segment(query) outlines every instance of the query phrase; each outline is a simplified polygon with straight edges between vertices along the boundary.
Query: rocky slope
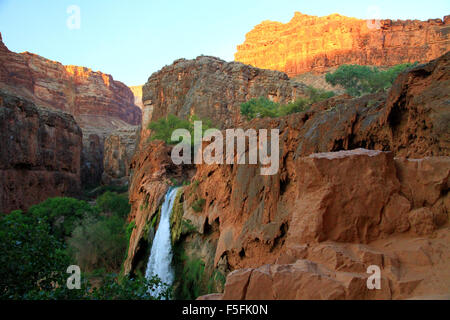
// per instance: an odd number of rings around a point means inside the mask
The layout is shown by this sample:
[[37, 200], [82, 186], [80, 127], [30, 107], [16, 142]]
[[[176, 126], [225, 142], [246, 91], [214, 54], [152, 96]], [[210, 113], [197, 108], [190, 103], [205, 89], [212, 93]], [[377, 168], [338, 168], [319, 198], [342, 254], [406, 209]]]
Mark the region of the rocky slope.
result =
[[[137, 224], [132, 233], [124, 271], [134, 273], [142, 265], [152, 235], [150, 225], [170, 184], [190, 181], [178, 199], [176, 206], [182, 209], [172, 225], [173, 243], [189, 255], [205, 262], [205, 279], [215, 278], [216, 272], [228, 274], [223, 299], [311, 299], [364, 299], [375, 298], [400, 299], [418, 296], [448, 294], [450, 276], [448, 272], [450, 230], [448, 221], [450, 160], [449, 113], [450, 57], [449, 53], [436, 60], [401, 74], [388, 94], [381, 93], [353, 99], [347, 96], [339, 96], [314, 105], [310, 111], [276, 119], [256, 119], [249, 123], [240, 123], [246, 128], [278, 128], [280, 132], [280, 169], [274, 176], [261, 176], [257, 165], [219, 165], [175, 166], [170, 160], [170, 147], [155, 141], [136, 154], [132, 161], [133, 177], [130, 189], [131, 213], [129, 218]], [[368, 290], [366, 285], [368, 265], [378, 265], [381, 269], [381, 290]], [[184, 99], [179, 93], [174, 97], [165, 92], [164, 101]], [[196, 86], [197, 93], [210, 90], [206, 87]], [[203, 208], [193, 209], [199, 200], [203, 200]], [[202, 298], [221, 298], [222, 294]]]
[[431, 19], [427, 21], [412, 20], [391, 20], [369, 21], [334, 14], [322, 17], [310, 16], [296, 12], [293, 18], [286, 24], [270, 21], [265, 21], [258, 25], [246, 35], [245, 42], [237, 47], [235, 55], [235, 60], [261, 68], [286, 72], [290, 77], [307, 72], [324, 72], [330, 68], [345, 64], [351, 64], [389, 66], [407, 62], [427, 62], [440, 56], [450, 49], [450, 16], [446, 16], [443, 21], [439, 19]]
[[6, 213], [18, 209], [26, 210], [30, 205], [38, 203], [50, 197], [57, 196], [69, 196], [77, 194], [80, 190], [80, 158], [82, 147], [82, 135], [81, 130], [72, 116], [64, 112], [37, 107], [34, 103], [26, 99], [18, 97], [0, 88], [0, 212]]
[[37, 105], [55, 110], [61, 110], [72, 114], [83, 131], [82, 178], [84, 185], [99, 184], [103, 170], [103, 141], [114, 130], [123, 127], [140, 124], [141, 118], [141, 111], [134, 103], [134, 97], [130, 89], [122, 83], [114, 80], [112, 76], [83, 67], [73, 66], [65, 66], [58, 62], [52, 61], [28, 52], [18, 54], [10, 51], [3, 43], [0, 36], [0, 87], [8, 89], [11, 93], [25, 97]]
[[[173, 114], [183, 118], [187, 118], [194, 114], [202, 118], [210, 119], [216, 127], [221, 128], [229, 127], [239, 122], [240, 118], [239, 110], [240, 104], [252, 98], [263, 96], [267, 97], [274, 101], [285, 103], [291, 101], [304, 94], [304, 85], [290, 80], [285, 74], [277, 71], [263, 70], [235, 62], [226, 62], [215, 57], [201, 56], [191, 60], [179, 59], [172, 64], [151, 75], [147, 82], [143, 87], [143, 116], [142, 127], [146, 128], [149, 122]], [[144, 129], [143, 135], [147, 134]]]

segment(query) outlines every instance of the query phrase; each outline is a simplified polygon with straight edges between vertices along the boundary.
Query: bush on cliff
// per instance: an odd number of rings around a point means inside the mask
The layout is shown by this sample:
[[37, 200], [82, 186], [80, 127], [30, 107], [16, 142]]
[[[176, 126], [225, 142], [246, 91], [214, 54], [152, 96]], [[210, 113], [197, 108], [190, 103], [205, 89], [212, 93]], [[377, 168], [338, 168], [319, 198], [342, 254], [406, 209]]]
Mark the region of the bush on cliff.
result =
[[253, 98], [246, 102], [241, 104], [240, 110], [242, 115], [246, 116], [249, 120], [254, 118], [273, 117], [277, 117], [279, 114], [279, 104], [270, 100], [265, 97], [260, 97], [258, 98]]
[[359, 96], [380, 91], [385, 90], [391, 87], [394, 81], [400, 73], [411, 67], [416, 65], [417, 63], [412, 64], [408, 63], [400, 64], [383, 71], [375, 67], [356, 65], [342, 65], [334, 72], [326, 74], [325, 80], [332, 85], [340, 85], [345, 88], [347, 93], [353, 96]]
[[199, 141], [194, 141], [194, 121], [202, 121], [202, 135], [207, 129], [212, 128], [211, 121], [207, 119], [201, 119], [194, 115], [187, 120], [182, 119], [170, 113], [166, 118], [162, 118], [155, 121], [151, 121], [147, 128], [152, 131], [149, 139], [150, 141], [157, 140], [161, 140], [168, 144], [177, 144], [182, 140], [172, 140], [172, 133], [177, 129], [185, 129], [189, 132], [191, 139], [191, 144], [192, 146]]
[[324, 90], [311, 87], [306, 88], [307, 98], [299, 98], [293, 102], [282, 105], [272, 101], [265, 97], [253, 98], [246, 102], [241, 104], [240, 111], [242, 115], [243, 115], [249, 120], [256, 118], [272, 117], [271, 118], [288, 115], [290, 114], [307, 111], [313, 103], [330, 98], [330, 97], [334, 96], [334, 92]]

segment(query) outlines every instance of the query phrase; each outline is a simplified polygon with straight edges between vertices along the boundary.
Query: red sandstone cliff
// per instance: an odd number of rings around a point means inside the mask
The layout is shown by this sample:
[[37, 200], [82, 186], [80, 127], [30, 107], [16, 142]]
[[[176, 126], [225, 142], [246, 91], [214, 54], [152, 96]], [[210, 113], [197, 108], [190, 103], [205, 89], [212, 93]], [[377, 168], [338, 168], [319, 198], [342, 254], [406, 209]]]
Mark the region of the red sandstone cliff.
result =
[[250, 99], [264, 96], [274, 101], [284, 103], [292, 101], [304, 94], [305, 85], [290, 80], [284, 73], [268, 70], [263, 70], [236, 62], [226, 62], [218, 58], [206, 56], [200, 56], [192, 60], [180, 59], [156, 72], [151, 76], [143, 87], [143, 116], [142, 127], [145, 129], [150, 120], [156, 120], [169, 114], [174, 114], [185, 119], [194, 114], [211, 120], [215, 126], [222, 128], [229, 127], [240, 121], [240, 104]]
[[134, 103], [134, 96], [130, 89], [122, 83], [113, 79], [111, 75], [95, 72], [88, 68], [75, 66], [65, 66], [59, 63], [28, 52], [18, 54], [10, 51], [3, 43], [0, 36], [0, 88], [5, 88], [10, 92], [26, 98], [38, 105], [46, 108], [65, 111], [73, 115], [83, 132], [82, 168], [81, 173], [83, 184], [94, 185], [100, 182], [103, 170], [103, 156], [104, 140], [116, 129], [133, 125], [139, 125], [141, 121], [141, 111]]
[[0, 88], [0, 212], [5, 213], [18, 209], [25, 209], [50, 197], [59, 196], [72, 196], [78, 194], [80, 190], [80, 157], [82, 149], [82, 135], [81, 130], [71, 115], [57, 110], [52, 110], [38, 107], [29, 100], [15, 96]]
[[[274, 176], [260, 176], [258, 165], [221, 165], [175, 166], [170, 160], [170, 147], [156, 141], [136, 153], [131, 165], [134, 172], [130, 188], [131, 218], [137, 225], [131, 234], [128, 255], [124, 265], [125, 272], [134, 272], [138, 268], [148, 235], [148, 225], [155, 215], [170, 184], [175, 180], [180, 183], [190, 178], [191, 184], [183, 189], [179, 204], [182, 208], [182, 219], [194, 226], [195, 231], [171, 230], [176, 234], [181, 231], [180, 244], [187, 255], [203, 260], [207, 278], [216, 270], [228, 274], [223, 299], [400, 299], [421, 296], [446, 296], [450, 283], [448, 271], [450, 233], [448, 215], [450, 208], [449, 188], [450, 166], [449, 124], [450, 52], [438, 59], [401, 74], [388, 94], [382, 93], [353, 99], [346, 96], [336, 97], [314, 105], [310, 111], [275, 119], [258, 119], [246, 124], [244, 128], [280, 128], [280, 170]], [[378, 265], [382, 271], [381, 290], [367, 290], [368, 265]], [[198, 199], [204, 199], [204, 207], [197, 213], [192, 206]], [[164, 99], [171, 101], [175, 97], [165, 94]], [[222, 294], [202, 298], [222, 298]]]
[[373, 24], [369, 21], [334, 14], [322, 17], [310, 16], [296, 12], [291, 21], [285, 24], [279, 22], [265, 21], [258, 25], [246, 35], [245, 42], [237, 47], [235, 55], [235, 60], [261, 68], [283, 71], [292, 76], [311, 71], [318, 72], [323, 72], [330, 68], [345, 64], [388, 66], [408, 62], [427, 62], [440, 56], [450, 49], [450, 16], [446, 16], [443, 21], [439, 19], [431, 19], [427, 21], [411, 20], [402, 21], [382, 20]]

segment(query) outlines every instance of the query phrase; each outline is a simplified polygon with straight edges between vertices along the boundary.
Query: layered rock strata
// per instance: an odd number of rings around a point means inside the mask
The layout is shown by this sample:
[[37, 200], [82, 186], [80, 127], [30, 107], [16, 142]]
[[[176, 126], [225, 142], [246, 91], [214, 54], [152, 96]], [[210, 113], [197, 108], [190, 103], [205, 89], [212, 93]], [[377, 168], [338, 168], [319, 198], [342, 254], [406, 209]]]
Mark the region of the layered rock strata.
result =
[[440, 56], [450, 50], [450, 15], [440, 19], [431, 19], [427, 21], [411, 20], [365, 20], [347, 17], [336, 14], [322, 17], [312, 16], [296, 12], [293, 18], [287, 23], [264, 21], [246, 34], [245, 43], [238, 45], [235, 60], [261, 68], [281, 71], [293, 76], [308, 72], [322, 73], [333, 67], [345, 64], [388, 66], [409, 62], [427, 62]]

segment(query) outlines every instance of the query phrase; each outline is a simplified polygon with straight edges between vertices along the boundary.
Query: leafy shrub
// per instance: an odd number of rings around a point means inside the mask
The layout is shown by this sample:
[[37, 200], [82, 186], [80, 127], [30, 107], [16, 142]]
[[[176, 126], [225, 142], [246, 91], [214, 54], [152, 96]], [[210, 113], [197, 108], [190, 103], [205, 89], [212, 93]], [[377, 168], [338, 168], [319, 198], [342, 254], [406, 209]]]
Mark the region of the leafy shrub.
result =
[[65, 252], [65, 244], [51, 233], [51, 226], [48, 222], [47, 218], [23, 213], [19, 209], [0, 219], [0, 299], [19, 299], [24, 297], [28, 293], [34, 291], [50, 291], [54, 289], [56, 284], [65, 284], [65, 280], [67, 276], [66, 269], [72, 262]]
[[115, 215], [108, 217], [103, 217], [97, 218], [89, 216], [82, 220], [80, 224], [75, 228], [72, 235], [68, 240], [68, 244], [71, 252], [78, 264], [83, 270], [88, 271], [94, 270], [102, 267], [109, 271], [114, 271], [119, 270], [128, 244], [128, 240], [123, 219]]
[[333, 85], [340, 85], [345, 88], [347, 93], [353, 96], [359, 96], [370, 93], [373, 93], [390, 88], [399, 74], [405, 70], [417, 64], [417, 63], [412, 64], [407, 63], [395, 66], [383, 71], [375, 67], [356, 65], [341, 65], [334, 73], [327, 73], [325, 78], [327, 82]]
[[[125, 253], [131, 232], [135, 226], [134, 222], [126, 225], [123, 216], [123, 210], [115, 210], [111, 216], [100, 215], [97, 208], [91, 207], [88, 203], [69, 198], [54, 198], [32, 207], [26, 214], [19, 210], [0, 216], [0, 295], [0, 299], [145, 299], [166, 298], [170, 296], [171, 290], [155, 277], [149, 280], [142, 278], [132, 279], [125, 277], [118, 280], [115, 274], [103, 274], [104, 270], [114, 271], [119, 269]], [[67, 267], [73, 264], [79, 265], [82, 271], [81, 289], [69, 290], [66, 285], [68, 276]], [[102, 277], [101, 285], [92, 288], [86, 273], [91, 270], [96, 270], [94, 277]], [[157, 286], [164, 286], [160, 296], [155, 297], [152, 290]], [[73, 229], [70, 238], [64, 237]], [[70, 215], [76, 218], [71, 221]], [[59, 220], [63, 220], [59, 225]]]
[[310, 102], [308, 99], [300, 98], [295, 101], [281, 106], [280, 107], [278, 112], [279, 116], [283, 116], [295, 113], [306, 111], [308, 110], [310, 106]]
[[[170, 299], [172, 296], [172, 291], [170, 287], [165, 284], [156, 276], [152, 277], [151, 279], [147, 279], [144, 277], [137, 277], [133, 279], [127, 277], [117, 280], [115, 274], [109, 274], [103, 279], [99, 288], [94, 288], [89, 295], [89, 298], [103, 300], [151, 300]], [[160, 288], [159, 294], [154, 294], [156, 288]]]
[[295, 101], [284, 105], [271, 101], [265, 97], [253, 98], [246, 102], [241, 104], [240, 112], [249, 120], [256, 118], [269, 117], [276, 117], [283, 116], [295, 113], [307, 111], [313, 103], [330, 98], [335, 95], [333, 91], [326, 91], [322, 89], [318, 89], [311, 87], [307, 87], [306, 92], [308, 96], [307, 98], [299, 98]]
[[311, 87], [313, 86], [308, 86], [306, 91], [309, 97], [309, 99], [308, 103], [315, 103], [324, 100], [328, 99], [334, 96], [336, 94], [332, 91], [327, 91], [323, 89], [317, 88]]
[[53, 198], [50, 198], [39, 204], [31, 206], [28, 211], [28, 213], [38, 218], [47, 219], [52, 228], [52, 233], [57, 237], [61, 239], [71, 235], [77, 223], [83, 219], [85, 215], [97, 216], [99, 212], [85, 201], [66, 197], [57, 197]]
[[97, 198], [97, 205], [100, 210], [105, 213], [115, 214], [122, 218], [127, 217], [131, 209], [131, 205], [129, 204], [128, 197], [123, 194], [118, 194], [115, 192], [108, 191], [103, 194]]
[[[69, 290], [65, 285], [49, 290], [32, 290], [26, 293], [23, 298], [29, 300], [118, 300], [147, 300], [168, 299], [172, 297], [172, 289], [166, 285], [156, 276], [150, 279], [142, 277], [137, 277], [133, 279], [128, 277], [123, 277], [119, 279], [115, 273], [101, 274], [102, 271], [98, 270], [100, 274], [95, 275], [101, 277], [101, 281], [98, 287], [92, 287], [87, 280], [87, 275], [82, 275], [81, 288], [76, 290]], [[159, 294], [153, 293], [157, 287], [161, 288]]]
[[204, 204], [205, 206], [206, 200], [202, 198], [200, 199], [198, 199], [193, 202], [191, 207], [192, 207], [195, 212], [201, 212], [203, 209]]
[[247, 119], [259, 118], [268, 117], [277, 117], [278, 115], [279, 104], [272, 101], [265, 97], [261, 97], [257, 98], [253, 98], [246, 102], [241, 104], [240, 113], [248, 118]]
[[202, 121], [202, 135], [207, 129], [212, 128], [211, 122], [206, 119], [201, 119], [195, 115], [191, 116], [189, 120], [180, 119], [176, 116], [170, 113], [166, 118], [162, 118], [158, 120], [151, 122], [148, 127], [152, 132], [149, 141], [157, 140], [161, 140], [168, 144], [176, 144], [181, 141], [173, 141], [171, 138], [173, 131], [177, 129], [185, 129], [189, 131], [191, 139], [191, 146], [195, 145], [199, 141], [194, 141], [194, 121]]

